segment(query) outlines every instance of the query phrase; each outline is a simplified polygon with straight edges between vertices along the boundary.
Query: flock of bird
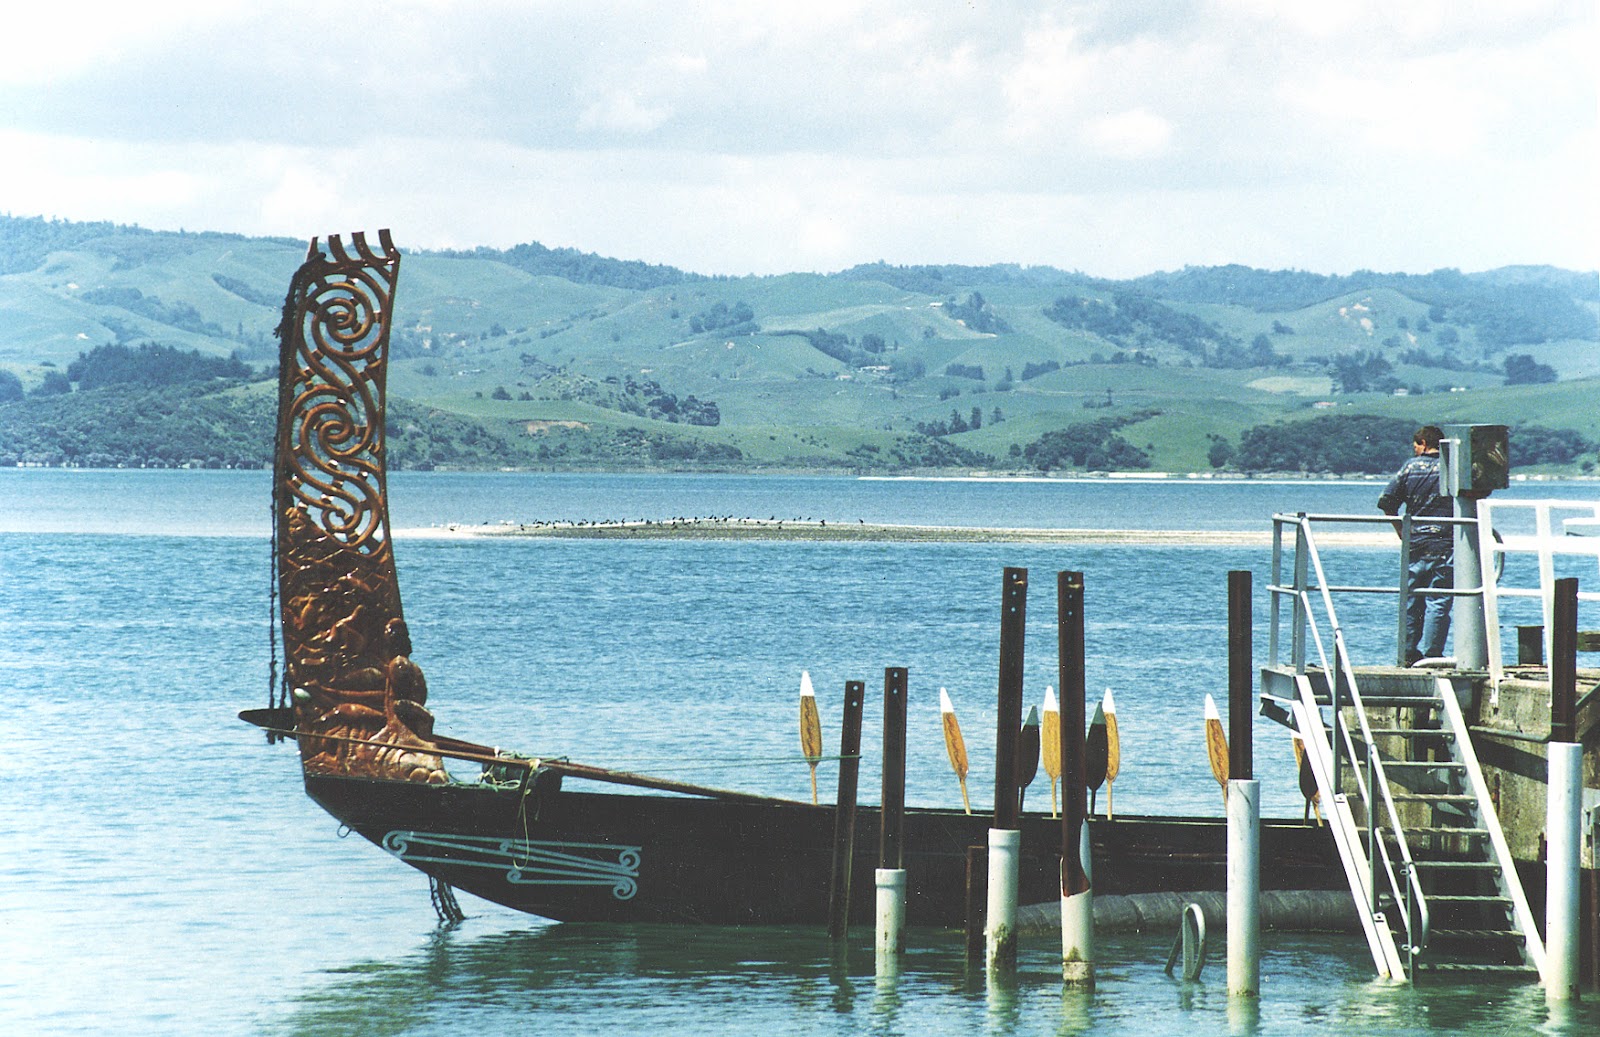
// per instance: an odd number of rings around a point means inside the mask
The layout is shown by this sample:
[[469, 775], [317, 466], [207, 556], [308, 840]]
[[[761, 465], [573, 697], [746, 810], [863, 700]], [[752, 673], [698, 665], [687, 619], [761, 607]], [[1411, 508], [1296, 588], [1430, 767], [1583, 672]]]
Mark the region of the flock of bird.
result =
[[[1042, 710], [1031, 707], [1022, 725], [1018, 767], [1019, 797], [1034, 779], [1041, 758], [1051, 786], [1051, 817], [1059, 816], [1057, 791], [1061, 772], [1061, 716], [1052, 685], [1046, 689]], [[1107, 792], [1107, 820], [1114, 819], [1113, 787], [1121, 768], [1120, 736], [1113, 692], [1108, 687], [1096, 708], [1085, 737], [1085, 768], [1090, 797], [1089, 815], [1094, 816], [1098, 791], [1103, 784]], [[810, 767], [813, 804], [817, 802], [816, 770], [823, 753], [820, 720], [813, 684], [807, 671], [802, 671], [800, 697], [800, 736], [802, 752]], [[967, 786], [968, 760], [963, 736], [948, 689], [940, 687], [940, 713], [948, 759], [958, 781], [965, 813], [972, 814]], [[1204, 730], [1210, 766], [1226, 800], [1229, 775], [1229, 751], [1219, 712], [1211, 694], [1204, 696]], [[1319, 794], [1298, 734], [1293, 735], [1293, 745], [1301, 791], [1306, 803], [1306, 820], [1314, 812], [1320, 826]]]
[[[486, 521], [481, 525], [514, 526], [519, 529], [614, 528], [679, 528], [700, 525], [723, 525], [764, 527], [771, 526], [781, 528], [785, 522], [827, 526], [827, 519], [811, 517], [794, 517], [781, 519], [774, 515], [765, 520], [759, 518], [729, 515], [677, 516], [653, 519], [545, 520], [518, 522], [503, 520], [497, 523]], [[865, 525], [864, 519], [858, 519], [857, 524]]]

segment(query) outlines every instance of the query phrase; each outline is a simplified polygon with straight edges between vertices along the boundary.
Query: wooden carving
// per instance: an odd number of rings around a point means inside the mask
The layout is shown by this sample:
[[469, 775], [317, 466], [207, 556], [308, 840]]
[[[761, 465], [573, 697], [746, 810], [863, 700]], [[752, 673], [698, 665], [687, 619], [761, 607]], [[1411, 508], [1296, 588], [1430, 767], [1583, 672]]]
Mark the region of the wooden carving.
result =
[[337, 235], [328, 239], [326, 255], [315, 240], [291, 284], [280, 326], [280, 395], [274, 494], [277, 560], [285, 656], [303, 765], [308, 772], [439, 783], [448, 779], [434, 745], [423, 672], [410, 658], [412, 649], [401, 606], [390, 537], [384, 461], [384, 400], [387, 346], [400, 256], [384, 229], [377, 253], [358, 232], [348, 252]]

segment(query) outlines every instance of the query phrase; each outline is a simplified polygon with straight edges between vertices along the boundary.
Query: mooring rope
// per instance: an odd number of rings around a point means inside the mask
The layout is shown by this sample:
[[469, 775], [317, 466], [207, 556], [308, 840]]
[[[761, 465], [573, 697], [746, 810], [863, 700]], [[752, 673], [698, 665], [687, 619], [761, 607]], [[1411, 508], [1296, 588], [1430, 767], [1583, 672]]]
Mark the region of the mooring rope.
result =
[[465, 916], [450, 885], [434, 876], [429, 875], [430, 899], [441, 924], [447, 926], [454, 926], [465, 920]]

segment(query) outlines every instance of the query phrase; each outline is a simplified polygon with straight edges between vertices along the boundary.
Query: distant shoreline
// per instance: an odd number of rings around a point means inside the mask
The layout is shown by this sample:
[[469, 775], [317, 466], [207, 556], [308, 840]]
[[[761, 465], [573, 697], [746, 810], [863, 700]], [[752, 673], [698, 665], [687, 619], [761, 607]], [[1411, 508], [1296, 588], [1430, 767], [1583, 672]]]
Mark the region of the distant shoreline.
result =
[[[562, 539], [768, 541], [1002, 543], [1045, 544], [1093, 543], [1100, 544], [1179, 546], [1271, 546], [1272, 531], [1005, 528], [999, 527], [965, 527], [784, 520], [690, 518], [660, 521], [457, 524], [395, 531], [397, 536], [409, 538], [457, 538], [502, 537]], [[1319, 540], [1344, 546], [1388, 546], [1396, 542], [1392, 534], [1386, 532], [1321, 534]]]

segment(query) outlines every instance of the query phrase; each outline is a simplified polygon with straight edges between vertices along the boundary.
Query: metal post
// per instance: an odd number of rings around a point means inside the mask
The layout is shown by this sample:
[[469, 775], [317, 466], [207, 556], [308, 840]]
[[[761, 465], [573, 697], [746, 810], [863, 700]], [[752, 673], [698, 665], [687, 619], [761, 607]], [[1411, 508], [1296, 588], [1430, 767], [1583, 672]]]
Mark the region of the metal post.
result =
[[1270, 576], [1269, 641], [1269, 665], [1276, 668], [1280, 661], [1281, 592], [1277, 589], [1282, 587], [1282, 544], [1283, 520], [1274, 516]]
[[1230, 777], [1246, 780], [1253, 778], [1253, 706], [1254, 695], [1253, 652], [1252, 575], [1249, 570], [1235, 570], [1228, 573], [1228, 648]]
[[1296, 674], [1305, 673], [1306, 657], [1306, 627], [1308, 620], [1306, 598], [1308, 586], [1309, 554], [1306, 531], [1306, 513], [1300, 512], [1296, 529], [1296, 545], [1294, 579], [1295, 606], [1293, 612], [1293, 626], [1291, 634], [1292, 665]]
[[1061, 897], [1063, 981], [1070, 985], [1092, 986], [1094, 982], [1094, 942], [1092, 884], [1087, 870], [1087, 785], [1085, 751], [1084, 578], [1081, 572], [1058, 573], [1058, 605], [1059, 683], [1061, 698], [1062, 850]]
[[1346, 745], [1340, 733], [1343, 728], [1342, 709], [1342, 694], [1344, 682], [1344, 667], [1341, 645], [1336, 641], [1334, 648], [1333, 673], [1327, 675], [1332, 709], [1331, 742], [1331, 792], [1336, 796], [1342, 792], [1342, 760]]
[[1401, 520], [1400, 537], [1398, 609], [1398, 620], [1396, 658], [1396, 666], [1403, 668], [1407, 667], [1408, 661], [1407, 657], [1410, 646], [1410, 633], [1408, 625], [1408, 613], [1410, 605], [1410, 596], [1409, 573], [1412, 517], [1408, 511]]
[[1230, 996], [1257, 997], [1260, 992], [1260, 835], [1259, 782], [1252, 780], [1230, 780], [1227, 813], [1227, 924], [1228, 992]]
[[996, 745], [994, 829], [1014, 829], [1018, 828], [1017, 751], [1022, 713], [1027, 577], [1027, 569], [1007, 567], [1003, 575]]
[[864, 681], [846, 681], [841, 735], [838, 789], [835, 816], [833, 864], [830, 887], [828, 935], [836, 940], [846, 937], [851, 893], [860, 755], [860, 740], [864, 699]]
[[906, 896], [906, 872], [902, 869], [878, 868], [875, 873], [876, 899], [875, 955], [879, 972], [894, 968], [903, 949], [902, 942]]
[[1579, 874], [1581, 847], [1582, 783], [1582, 747], [1575, 742], [1552, 742], [1548, 744], [1547, 866], [1546, 931], [1546, 998], [1553, 1001], [1577, 1000], [1579, 994]]
[[988, 870], [985, 938], [987, 971], [991, 974], [1010, 973], [1016, 968], [1017, 954], [1016, 921], [1017, 917], [1021, 840], [1021, 830], [991, 828], [988, 837]]
[[1453, 630], [1454, 652], [1457, 668], [1483, 671], [1488, 665], [1486, 622], [1482, 593], [1482, 572], [1476, 526], [1477, 500], [1464, 496], [1455, 498], [1457, 518], [1473, 520], [1471, 524], [1456, 525], [1455, 529], [1454, 588], [1457, 592], [1454, 604]]

